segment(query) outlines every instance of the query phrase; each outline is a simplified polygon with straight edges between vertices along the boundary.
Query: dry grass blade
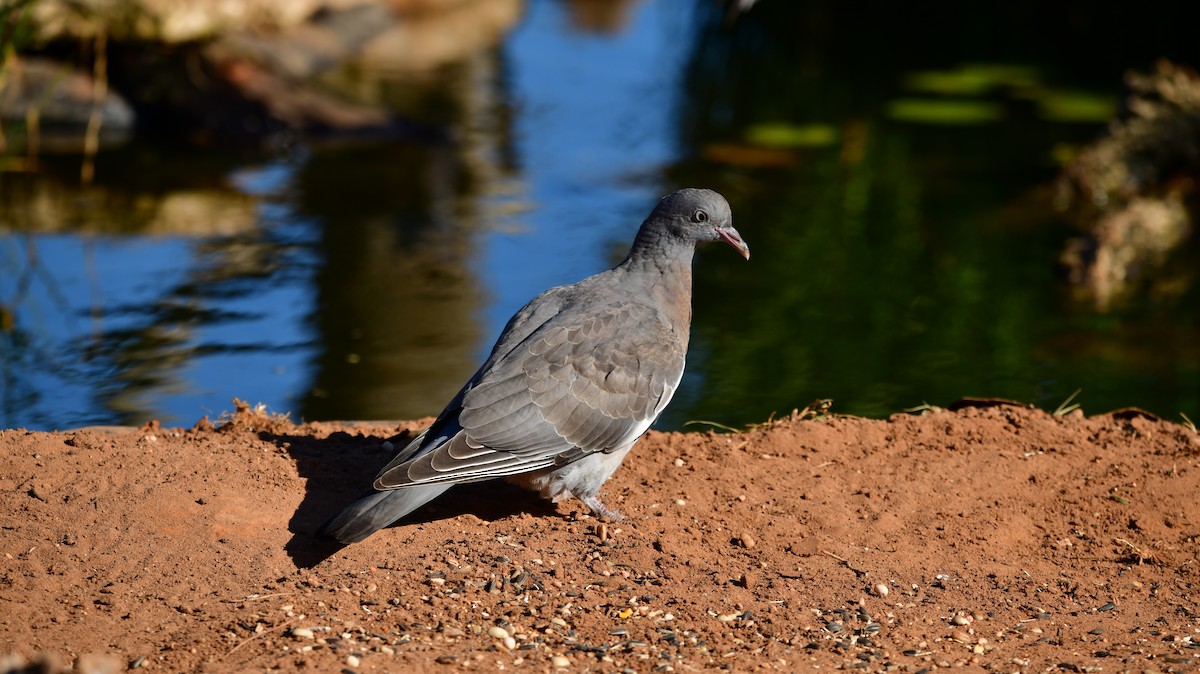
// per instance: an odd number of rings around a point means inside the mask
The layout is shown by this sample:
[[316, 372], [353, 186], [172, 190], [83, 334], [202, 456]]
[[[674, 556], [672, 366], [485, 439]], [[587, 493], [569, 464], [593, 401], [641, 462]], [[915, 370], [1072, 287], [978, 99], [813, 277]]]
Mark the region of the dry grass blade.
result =
[[828, 417], [833, 403], [833, 399], [818, 399], [809, 404], [802, 409], [794, 409], [786, 417], [776, 418], [773, 411], [766, 421], [750, 425], [746, 428], [757, 431], [772, 429], [783, 424], [797, 421], [812, 420]]
[[742, 433], [748, 431], [762, 431], [771, 429], [790, 422], [819, 419], [830, 416], [829, 412], [833, 403], [833, 399], [818, 399], [801, 409], [794, 409], [785, 417], [777, 418], [773, 411], [766, 421], [747, 425], [745, 429], [740, 430], [718, 422], [703, 420], [690, 420], [684, 423], [683, 426], [696, 425], [705, 425], [732, 433]]
[[1080, 404], [1076, 403], [1072, 404], [1072, 401], [1082, 392], [1082, 388], [1077, 388], [1067, 399], [1056, 408], [1052, 414], [1056, 417], [1063, 416], [1072, 412], [1080, 408]]
[[269, 633], [290, 627], [298, 619], [294, 618], [270, 629], [266, 629], [259, 633], [240, 642], [222, 656], [220, 659], [223, 660], [231, 656], [244, 646], [260, 638]]
[[683, 424], [684, 426], [697, 425], [703, 425], [733, 433], [741, 433], [742, 431], [718, 422], [706, 420], [689, 420]]
[[919, 405], [914, 407], [904, 409], [903, 412], [922, 415], [927, 414], [935, 414], [945, 412], [945, 408], [927, 403], [926, 401]]

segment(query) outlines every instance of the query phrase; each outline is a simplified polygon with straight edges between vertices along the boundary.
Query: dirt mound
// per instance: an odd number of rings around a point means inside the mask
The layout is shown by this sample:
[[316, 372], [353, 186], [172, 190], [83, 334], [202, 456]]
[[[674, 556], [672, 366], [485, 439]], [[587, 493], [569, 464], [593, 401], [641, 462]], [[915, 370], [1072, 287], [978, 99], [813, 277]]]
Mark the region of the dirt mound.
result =
[[377, 671], [477, 670], [582, 671], [802, 670], [815, 666], [907, 671], [969, 665], [1002, 671], [1185, 671], [1200, 661], [1200, 505], [1200, 439], [1195, 430], [1133, 412], [1084, 418], [1003, 405], [874, 420], [838, 417], [781, 420], [740, 434], [648, 434], [602, 494], [628, 517], [621, 523], [599, 523], [579, 504], [550, 505], [505, 483], [456, 488], [406, 522], [344, 549], [314, 541], [312, 531], [365, 487], [388, 457], [379, 442], [416, 424], [291, 423], [242, 404], [231, 419], [190, 429], [96, 428], [57, 433], [0, 431], [5, 466], [0, 473], [0, 547], [4, 556], [0, 607], [0, 670], [241, 672], [250, 670]]

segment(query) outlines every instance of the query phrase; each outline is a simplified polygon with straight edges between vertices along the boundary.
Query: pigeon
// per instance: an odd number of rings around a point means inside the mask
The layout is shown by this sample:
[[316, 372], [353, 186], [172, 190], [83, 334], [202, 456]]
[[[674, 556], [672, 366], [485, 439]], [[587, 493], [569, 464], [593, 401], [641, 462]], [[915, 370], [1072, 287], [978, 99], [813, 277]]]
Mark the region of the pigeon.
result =
[[345, 544], [359, 542], [426, 504], [456, 484], [503, 478], [536, 491], [556, 503], [573, 496], [583, 502], [595, 516], [615, 520], [622, 516], [602, 503], [598, 492], [632, 448], [666, 408], [683, 376], [691, 320], [692, 260], [697, 242], [724, 241], [749, 260], [749, 248], [733, 225], [730, 205], [714, 190], [688, 188], [664, 196], [641, 225], [628, 255], [615, 267], [570, 285], [552, 288], [535, 297], [510, 319], [485, 362], [448, 404], [432, 424], [407, 444], [378, 474], [370, 490], [324, 525], [321, 534]]

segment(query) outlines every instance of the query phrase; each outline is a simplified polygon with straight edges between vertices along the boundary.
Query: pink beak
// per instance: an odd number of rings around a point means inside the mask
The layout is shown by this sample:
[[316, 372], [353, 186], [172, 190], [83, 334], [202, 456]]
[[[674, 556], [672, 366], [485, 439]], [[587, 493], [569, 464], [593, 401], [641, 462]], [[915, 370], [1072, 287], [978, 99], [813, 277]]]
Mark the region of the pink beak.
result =
[[748, 261], [750, 257], [750, 251], [748, 246], [741, 237], [737, 230], [731, 226], [727, 227], [717, 227], [716, 231], [720, 238], [730, 245], [742, 255]]

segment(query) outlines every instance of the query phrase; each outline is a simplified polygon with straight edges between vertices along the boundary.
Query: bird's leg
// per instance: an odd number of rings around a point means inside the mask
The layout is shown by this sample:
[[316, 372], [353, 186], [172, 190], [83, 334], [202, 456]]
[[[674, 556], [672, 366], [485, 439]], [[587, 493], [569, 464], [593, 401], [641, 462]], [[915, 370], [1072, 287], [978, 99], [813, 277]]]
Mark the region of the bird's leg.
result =
[[624, 519], [623, 515], [617, 511], [609, 508], [602, 503], [598, 496], [593, 496], [585, 499], [581, 499], [584, 504], [587, 505], [594, 515], [616, 522]]

